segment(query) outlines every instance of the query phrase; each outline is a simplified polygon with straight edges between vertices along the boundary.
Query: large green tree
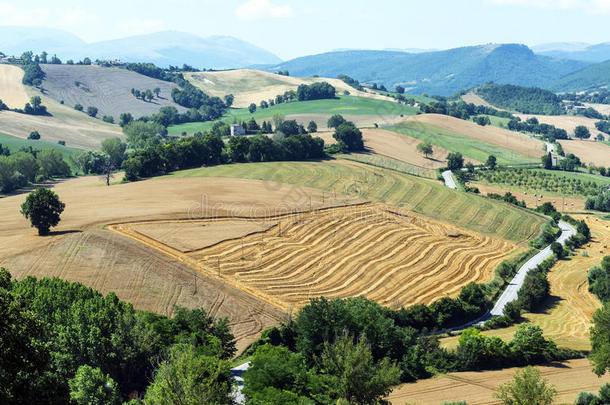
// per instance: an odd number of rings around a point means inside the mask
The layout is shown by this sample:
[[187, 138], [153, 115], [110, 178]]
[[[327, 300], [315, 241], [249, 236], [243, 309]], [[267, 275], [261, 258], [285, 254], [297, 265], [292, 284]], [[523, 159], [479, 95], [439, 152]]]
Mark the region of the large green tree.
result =
[[594, 371], [599, 377], [609, 371], [610, 371], [610, 302], [606, 302], [604, 306], [596, 311], [593, 316], [593, 326], [590, 331], [590, 337], [592, 349], [591, 352], [590, 359], [594, 367]]
[[69, 380], [70, 394], [70, 398], [73, 403], [77, 405], [118, 405], [122, 403], [117, 384], [109, 375], [105, 374], [98, 368], [94, 368], [88, 365], [84, 365], [79, 367], [74, 377]]
[[51, 227], [56, 226], [60, 220], [60, 214], [64, 211], [65, 205], [53, 191], [45, 188], [39, 188], [27, 196], [26, 200], [21, 206], [21, 212], [26, 218], [30, 220], [32, 226], [37, 228], [39, 235], [47, 235]]
[[364, 143], [362, 137], [362, 132], [351, 122], [344, 122], [337, 127], [333, 136], [337, 141], [341, 141], [347, 146], [350, 151], [360, 151], [364, 149]]

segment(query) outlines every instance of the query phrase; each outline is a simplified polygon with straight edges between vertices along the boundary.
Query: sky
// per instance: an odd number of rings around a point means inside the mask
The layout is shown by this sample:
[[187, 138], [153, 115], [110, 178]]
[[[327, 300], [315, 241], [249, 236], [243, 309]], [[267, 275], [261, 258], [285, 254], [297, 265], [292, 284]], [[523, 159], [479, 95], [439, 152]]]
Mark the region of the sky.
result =
[[66, 30], [88, 42], [92, 42], [166, 30], [185, 31], [204, 37], [215, 35], [230, 35], [262, 47], [285, 59], [339, 49], [406, 49], [410, 48], [441, 49], [488, 43], [521, 43], [532, 45], [553, 42], [578, 42], [597, 43], [610, 41], [610, 0], [330, 0], [115, 0], [93, 1], [44, 0], [12, 1], [0, 0], [0, 25], [41, 26]]

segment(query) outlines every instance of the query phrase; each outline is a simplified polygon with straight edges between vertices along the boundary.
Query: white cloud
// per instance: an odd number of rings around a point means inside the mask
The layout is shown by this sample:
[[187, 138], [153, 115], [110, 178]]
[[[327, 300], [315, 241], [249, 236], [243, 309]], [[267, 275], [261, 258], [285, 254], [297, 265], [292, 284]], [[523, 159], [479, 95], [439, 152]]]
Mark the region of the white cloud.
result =
[[239, 20], [256, 20], [270, 18], [289, 18], [294, 16], [294, 9], [289, 5], [273, 5], [270, 0], [248, 0], [236, 9], [236, 15]]
[[488, 2], [498, 5], [512, 5], [545, 9], [564, 10], [579, 10], [589, 14], [606, 14], [610, 13], [610, 0], [488, 0]]

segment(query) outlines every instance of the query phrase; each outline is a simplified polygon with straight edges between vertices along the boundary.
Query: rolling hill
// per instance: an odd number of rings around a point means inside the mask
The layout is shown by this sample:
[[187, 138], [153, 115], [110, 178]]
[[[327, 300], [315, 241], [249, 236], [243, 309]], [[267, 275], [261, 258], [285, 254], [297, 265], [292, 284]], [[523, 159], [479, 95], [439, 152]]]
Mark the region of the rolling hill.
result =
[[449, 95], [461, 90], [490, 82], [528, 86], [537, 86], [554, 81], [587, 65], [585, 62], [557, 59], [536, 55], [524, 45], [512, 44], [490, 44], [486, 45], [459, 48], [435, 52], [414, 53], [383, 51], [351, 51], [333, 52], [303, 57], [266, 67], [267, 71], [287, 70], [294, 76], [310, 76], [314, 75], [334, 77], [340, 74], [346, 74], [366, 83], [381, 83], [390, 89], [399, 84], [405, 86], [410, 93], [425, 93]]
[[610, 60], [610, 42], [602, 43], [593, 45], [580, 43], [558, 43], [538, 45], [532, 48], [537, 54], [556, 58], [559, 58], [577, 60], [596, 63]]
[[[162, 106], [173, 106], [183, 113], [186, 109], [173, 102], [171, 95], [172, 89], [179, 87], [173, 83], [152, 78], [121, 68], [108, 68], [96, 66], [68, 65], [58, 65], [46, 64], [40, 66], [46, 75], [42, 85], [48, 96], [59, 102], [63, 101], [66, 106], [71, 107], [78, 103], [85, 107], [94, 106], [99, 109], [98, 117], [106, 115], [113, 116], [116, 123], [121, 113], [129, 112], [136, 117], [157, 113]], [[161, 89], [160, 96], [153, 98], [150, 102], [135, 98], [130, 91], [132, 87], [139, 90], [153, 89], [157, 87]]]
[[192, 34], [174, 31], [166, 31], [92, 43], [87, 43], [66, 31], [35, 27], [6, 27], [0, 27], [0, 51], [9, 54], [19, 55], [23, 52], [29, 50], [39, 53], [44, 50], [51, 55], [56, 54], [63, 60], [70, 59], [78, 60], [87, 57], [94, 59], [120, 59], [126, 62], [150, 62], [162, 66], [189, 64], [201, 68], [232, 68], [243, 67], [254, 64], [270, 64], [282, 62], [277, 56], [259, 47], [230, 36], [214, 36], [203, 38]]
[[610, 87], [610, 60], [603, 62], [589, 66], [567, 75], [550, 84], [547, 86], [550, 90], [558, 92], [577, 92]]
[[290, 90], [296, 90], [300, 84], [311, 84], [317, 82], [327, 82], [335, 87], [339, 95], [346, 91], [353, 95], [392, 101], [391, 98], [371, 93], [366, 93], [355, 89], [338, 79], [324, 78], [303, 78], [280, 75], [252, 69], [241, 69], [227, 71], [184, 73], [187, 80], [210, 96], [222, 97], [229, 94], [236, 96], [232, 106], [240, 108], [248, 107], [252, 103], [259, 105], [260, 101], [272, 99], [277, 95]]

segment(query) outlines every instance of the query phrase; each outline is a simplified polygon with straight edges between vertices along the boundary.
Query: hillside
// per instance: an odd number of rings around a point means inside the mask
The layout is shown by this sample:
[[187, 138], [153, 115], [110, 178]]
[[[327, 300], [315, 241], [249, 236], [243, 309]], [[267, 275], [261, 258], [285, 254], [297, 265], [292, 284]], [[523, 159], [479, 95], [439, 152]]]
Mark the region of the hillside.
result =
[[408, 92], [416, 94], [423, 93], [450, 95], [462, 89], [473, 87], [492, 81], [498, 83], [514, 84], [525, 86], [537, 86], [554, 81], [587, 65], [583, 62], [557, 59], [536, 55], [524, 45], [510, 44], [492, 44], [416, 54], [403, 52], [381, 51], [352, 51], [332, 52], [299, 58], [279, 64], [265, 67], [267, 71], [287, 70], [294, 76], [310, 76], [314, 75], [334, 77], [340, 74], [346, 74], [362, 82], [381, 83], [390, 89], [399, 84], [407, 88]]
[[214, 36], [203, 38], [193, 34], [175, 31], [165, 31], [99, 42], [87, 43], [66, 31], [34, 27], [6, 27], [0, 27], [0, 51], [9, 54], [20, 55], [23, 51], [31, 50], [37, 53], [45, 50], [51, 55], [56, 54], [63, 60], [71, 59], [78, 60], [88, 57], [92, 59], [119, 59], [125, 62], [149, 62], [166, 67], [170, 65], [181, 66], [185, 63], [200, 68], [230, 68], [243, 67], [255, 64], [269, 64], [282, 62], [277, 56], [261, 48], [239, 39], [228, 36]]
[[[58, 65], [46, 64], [40, 66], [46, 75], [42, 85], [48, 96], [59, 102], [63, 101], [66, 106], [72, 108], [77, 103], [82, 105], [86, 109], [89, 105], [99, 108], [98, 117], [106, 115], [113, 116], [116, 123], [121, 113], [129, 112], [136, 117], [157, 113], [162, 106], [173, 106], [182, 112], [186, 110], [172, 101], [170, 94], [173, 88], [177, 88], [177, 84], [152, 78], [121, 68], [107, 68], [96, 66]], [[149, 102], [136, 99], [130, 92], [131, 88], [142, 90], [148, 89], [152, 90], [157, 87], [161, 89], [160, 97], [155, 97]]]
[[317, 82], [327, 82], [335, 87], [339, 95], [346, 91], [355, 96], [392, 100], [391, 98], [375, 94], [362, 92], [355, 89], [338, 79], [326, 78], [302, 78], [290, 76], [285, 76], [253, 69], [242, 69], [225, 71], [185, 73], [185, 77], [193, 84], [209, 95], [221, 97], [228, 94], [233, 94], [235, 98], [232, 106], [240, 108], [248, 107], [252, 103], [259, 105], [262, 100], [274, 99], [276, 95], [292, 90], [296, 90], [300, 84], [311, 84]]
[[610, 42], [609, 42], [592, 45], [576, 43], [567, 43], [545, 44], [537, 46], [532, 48], [537, 54], [557, 58], [569, 59], [597, 63], [610, 60]]
[[560, 78], [547, 86], [546, 87], [551, 90], [557, 92], [577, 92], [610, 87], [610, 60], [607, 61], [589, 66]]
[[486, 84], [475, 89], [474, 92], [484, 100], [494, 106], [510, 110], [528, 114], [557, 115], [565, 114], [565, 108], [560, 97], [549, 91], [538, 88], [523, 87], [511, 85], [490, 84]]
[[20, 68], [16, 66], [6, 65], [0, 65], [0, 99], [10, 108], [23, 108], [24, 106], [29, 100], [26, 88], [22, 83], [22, 79], [24, 75], [24, 71]]

